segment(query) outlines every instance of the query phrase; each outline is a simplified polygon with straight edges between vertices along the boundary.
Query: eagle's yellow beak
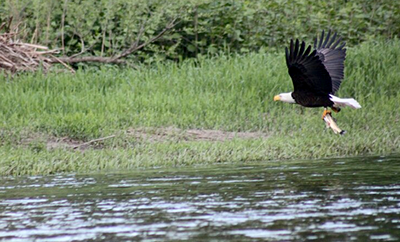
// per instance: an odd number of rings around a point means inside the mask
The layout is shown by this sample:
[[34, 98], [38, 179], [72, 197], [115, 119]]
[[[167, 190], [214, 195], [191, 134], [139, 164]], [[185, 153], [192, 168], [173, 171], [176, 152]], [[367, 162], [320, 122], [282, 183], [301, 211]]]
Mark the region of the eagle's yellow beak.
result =
[[279, 95], [275, 95], [277, 96], [274, 96], [274, 101], [280, 101], [281, 99]]

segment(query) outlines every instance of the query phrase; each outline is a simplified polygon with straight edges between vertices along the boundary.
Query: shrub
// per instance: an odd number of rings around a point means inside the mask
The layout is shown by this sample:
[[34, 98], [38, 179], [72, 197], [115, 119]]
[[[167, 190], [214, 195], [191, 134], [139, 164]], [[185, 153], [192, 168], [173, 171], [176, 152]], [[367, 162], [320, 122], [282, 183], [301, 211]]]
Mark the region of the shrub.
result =
[[400, 33], [400, 1], [382, 0], [371, 1], [367, 0], [350, 1], [346, 0], [325, 1], [301, 0], [297, 1], [281, 0], [263, 0], [259, 1], [233, 0], [166, 1], [156, 0], [115, 0], [111, 1], [107, 0], [6, 0], [0, 3], [0, 21], [6, 22], [9, 17], [13, 17], [13, 27], [19, 26], [20, 34], [19, 38], [25, 41], [47, 45], [53, 48], [61, 48], [66, 55], [82, 52], [86, 55], [110, 56], [123, 50], [136, 40], [142, 26], [146, 29], [140, 37], [141, 42], [146, 41], [163, 29], [170, 20], [177, 17], [180, 21], [176, 28], [158, 41], [147, 46], [131, 58], [135, 61], [153, 62], [166, 59], [179, 60], [192, 57], [229, 51], [241, 53], [279, 47], [287, 43], [289, 38], [305, 38], [310, 40], [323, 29], [331, 28], [338, 32], [351, 46], [376, 37], [392, 38]]

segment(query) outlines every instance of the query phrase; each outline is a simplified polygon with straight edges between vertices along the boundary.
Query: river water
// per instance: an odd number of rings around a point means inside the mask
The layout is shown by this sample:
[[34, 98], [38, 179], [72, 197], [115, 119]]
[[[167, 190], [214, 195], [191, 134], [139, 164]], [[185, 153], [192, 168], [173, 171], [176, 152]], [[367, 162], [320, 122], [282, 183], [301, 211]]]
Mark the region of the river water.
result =
[[154, 169], [122, 173], [17, 177], [2, 177], [0, 185], [0, 240], [13, 241], [175, 241], [288, 241], [296, 240], [333, 241], [400, 241], [400, 156], [377, 157], [274, 162], [234, 165], [223, 165], [193, 168]]

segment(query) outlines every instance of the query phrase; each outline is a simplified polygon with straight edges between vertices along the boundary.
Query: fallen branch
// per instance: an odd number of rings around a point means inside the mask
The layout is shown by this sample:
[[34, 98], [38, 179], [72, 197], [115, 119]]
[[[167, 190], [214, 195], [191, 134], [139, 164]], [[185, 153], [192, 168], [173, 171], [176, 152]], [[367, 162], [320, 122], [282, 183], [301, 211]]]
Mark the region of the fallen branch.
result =
[[64, 62], [58, 58], [54, 56], [51, 57], [57, 60], [59, 60], [57, 61], [71, 71], [71, 73], [75, 73], [75, 70], [68, 65]]
[[139, 50], [156, 41], [162, 37], [166, 33], [177, 25], [176, 18], [175, 18], [161, 31], [155, 36], [146, 42], [138, 46], [140, 36], [144, 30], [143, 25], [139, 32], [137, 41], [136, 41], [127, 49], [121, 53], [115, 56], [111, 57], [88, 56], [82, 57], [73, 56], [71, 57], [63, 57], [53, 58], [48, 61], [51, 63], [59, 63], [59, 61], [70, 64], [75, 63], [89, 62], [93, 62], [111, 64], [123, 64], [127, 62], [121, 59]]
[[[131, 47], [119, 55], [113, 58], [115, 59], [119, 59], [127, 56], [143, 48], [149, 44], [153, 42], [154, 42], [160, 38], [167, 32], [176, 26], [177, 23], [175, 23], [177, 19], [178, 18], [175, 18], [159, 33], [148, 41], [140, 45], [138, 45], [138, 41], [134, 43]], [[143, 30], [144, 29], [140, 30], [143, 31]], [[139, 33], [140, 35], [142, 34], [140, 33]]]
[[41, 67], [46, 71], [54, 64], [61, 64], [72, 72], [75, 72], [73, 68], [67, 64], [70, 64], [86, 62], [112, 64], [126, 64], [126, 60], [122, 59], [132, 54], [158, 40], [166, 33], [172, 29], [177, 25], [176, 18], [167, 24], [165, 28], [156, 35], [140, 45], [140, 40], [145, 30], [145, 23], [142, 24], [135, 40], [127, 49], [116, 55], [111, 57], [93, 56], [79, 56], [87, 51], [87, 49], [83, 49], [80, 53], [69, 56], [58, 57], [53, 54], [59, 53], [59, 50], [51, 50], [45, 46], [37, 44], [24, 43], [14, 39], [18, 31], [13, 31], [9, 30], [10, 23], [6, 24], [4, 23], [0, 25], [0, 30], [5, 28], [8, 32], [0, 34], [0, 70], [2, 69], [13, 73], [23, 71], [35, 71]]
[[73, 149], [75, 149], [85, 146], [89, 145], [93, 143], [102, 141], [113, 138], [117, 135], [111, 135], [109, 136], [100, 138], [91, 140], [87, 142], [74, 146]]
[[109, 64], [123, 64], [126, 62], [123, 60], [118, 60], [120, 59], [114, 60], [113, 58], [109, 57], [90, 56], [87, 56], [83, 57], [73, 58], [69, 57], [65, 57], [51, 58], [48, 62], [53, 64], [56, 63], [60, 63], [60, 61], [70, 64], [76, 63], [89, 62], [93, 62]]
[[58, 50], [48, 50], [48, 48], [44, 46], [25, 43], [13, 40], [13, 38], [17, 33], [11, 32], [0, 34], [0, 68], [13, 73], [20, 71], [33, 71], [42, 66], [46, 70], [52, 65], [47, 62], [46, 54], [54, 54]]

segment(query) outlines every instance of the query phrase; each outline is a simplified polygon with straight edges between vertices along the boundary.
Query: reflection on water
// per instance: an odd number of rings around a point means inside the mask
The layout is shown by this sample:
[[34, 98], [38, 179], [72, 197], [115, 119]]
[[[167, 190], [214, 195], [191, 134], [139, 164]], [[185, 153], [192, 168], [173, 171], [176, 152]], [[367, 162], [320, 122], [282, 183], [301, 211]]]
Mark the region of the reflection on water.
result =
[[400, 241], [400, 158], [396, 156], [367, 158], [288, 162], [266, 162], [262, 164], [227, 165], [196, 168], [185, 168], [170, 170], [151, 170], [120, 174], [44, 176], [11, 178], [1, 178], [0, 189], [0, 239], [12, 241], [31, 241], [38, 238], [47, 241], [63, 241], [102, 240], [106, 241], [141, 240], [157, 241], [172, 240], [234, 241], [285, 240], [346, 241], [355, 240]]

